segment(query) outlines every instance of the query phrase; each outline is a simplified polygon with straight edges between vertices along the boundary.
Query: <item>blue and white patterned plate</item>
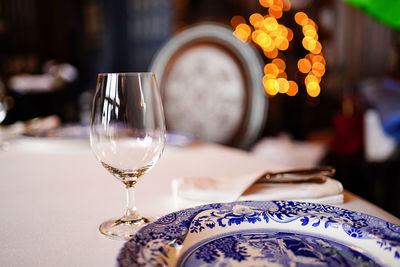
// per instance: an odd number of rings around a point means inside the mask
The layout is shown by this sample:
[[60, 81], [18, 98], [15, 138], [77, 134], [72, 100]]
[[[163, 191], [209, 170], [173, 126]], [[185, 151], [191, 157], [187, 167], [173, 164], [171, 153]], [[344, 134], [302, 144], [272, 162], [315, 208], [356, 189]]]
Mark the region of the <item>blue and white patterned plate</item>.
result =
[[222, 204], [212, 204], [183, 210], [169, 214], [143, 228], [129, 241], [125, 245], [118, 258], [120, 266], [128, 267], [137, 266], [286, 266], [400, 266], [400, 227], [372, 216], [327, 205], [298, 202], [278, 201], [259, 202], [251, 201], [244, 201]]

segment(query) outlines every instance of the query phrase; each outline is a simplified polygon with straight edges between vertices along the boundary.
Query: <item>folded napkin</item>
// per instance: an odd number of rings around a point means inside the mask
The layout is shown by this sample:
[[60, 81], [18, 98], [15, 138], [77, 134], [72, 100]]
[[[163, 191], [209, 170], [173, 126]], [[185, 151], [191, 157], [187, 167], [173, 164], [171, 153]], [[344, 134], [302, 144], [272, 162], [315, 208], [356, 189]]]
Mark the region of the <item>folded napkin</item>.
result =
[[258, 201], [281, 200], [290, 200], [319, 203], [324, 204], [339, 204], [343, 203], [343, 187], [341, 183], [329, 177], [325, 183], [255, 183], [262, 173], [247, 174], [249, 175], [218, 177], [185, 177], [174, 179], [172, 183], [172, 189], [175, 199], [178, 208], [185, 208], [196, 205], [219, 202], [230, 202], [240, 200], [253, 200]]

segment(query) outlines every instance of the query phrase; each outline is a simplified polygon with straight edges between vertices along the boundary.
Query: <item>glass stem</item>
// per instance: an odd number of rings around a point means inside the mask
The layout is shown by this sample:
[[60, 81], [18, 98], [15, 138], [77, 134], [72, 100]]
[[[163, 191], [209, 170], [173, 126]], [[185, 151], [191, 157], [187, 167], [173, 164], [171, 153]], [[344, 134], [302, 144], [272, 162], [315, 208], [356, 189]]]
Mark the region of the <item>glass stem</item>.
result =
[[124, 221], [135, 221], [140, 219], [140, 218], [136, 211], [135, 197], [134, 190], [134, 186], [126, 184], [126, 211], [124, 217], [121, 219]]

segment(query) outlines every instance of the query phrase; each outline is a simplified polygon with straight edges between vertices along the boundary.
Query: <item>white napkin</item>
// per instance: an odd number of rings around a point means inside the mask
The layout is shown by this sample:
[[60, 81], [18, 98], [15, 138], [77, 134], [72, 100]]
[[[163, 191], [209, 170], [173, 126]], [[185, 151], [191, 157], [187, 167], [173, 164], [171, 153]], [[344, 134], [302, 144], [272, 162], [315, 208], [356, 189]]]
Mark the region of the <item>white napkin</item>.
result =
[[326, 183], [273, 183], [255, 184], [250, 187], [245, 193], [240, 196], [240, 200], [258, 200], [262, 201], [269, 200], [313, 200], [321, 203], [321, 200], [328, 197], [330, 199], [334, 196], [342, 195], [343, 190], [343, 186], [340, 182], [336, 180], [328, 177]]
[[339, 204], [343, 203], [343, 187], [340, 182], [329, 177], [326, 182], [321, 184], [315, 183], [272, 183], [254, 184], [262, 173], [255, 173], [246, 175], [223, 177], [183, 177], [172, 180], [172, 190], [177, 204], [177, 208], [184, 208], [195, 205], [219, 202], [228, 202], [240, 200], [254, 200], [258, 201], [281, 200], [290, 200], [319, 203], [324, 204]]
[[252, 148], [251, 151], [256, 156], [269, 162], [285, 165], [290, 168], [297, 169], [311, 168], [317, 166], [318, 164], [326, 153], [327, 149], [325, 144], [319, 142], [299, 141], [294, 140], [285, 134], [281, 134], [276, 137], [266, 137], [257, 142]]

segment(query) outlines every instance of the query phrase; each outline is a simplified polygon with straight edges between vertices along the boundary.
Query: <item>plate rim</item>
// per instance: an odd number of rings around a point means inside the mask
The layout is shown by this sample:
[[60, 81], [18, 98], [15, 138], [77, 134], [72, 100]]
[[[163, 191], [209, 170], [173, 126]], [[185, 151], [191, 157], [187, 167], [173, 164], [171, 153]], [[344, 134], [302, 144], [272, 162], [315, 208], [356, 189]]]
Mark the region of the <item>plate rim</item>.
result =
[[[323, 218], [323, 216], [328, 214], [337, 216], [343, 221], [337, 221], [327, 218], [325, 225], [326, 230], [330, 223], [337, 223], [343, 233], [346, 238], [354, 237], [357, 241], [362, 239], [376, 241], [378, 246], [380, 241], [380, 248], [384, 250], [389, 250], [392, 256], [391, 260], [398, 260], [397, 264], [400, 264], [400, 225], [394, 224], [372, 215], [346, 209], [337, 206], [296, 201], [250, 201], [237, 201], [225, 203], [216, 203], [203, 205], [177, 211], [168, 214], [141, 229], [130, 241], [126, 242], [119, 254], [117, 259], [119, 264], [123, 267], [124, 253], [134, 250], [139, 251], [143, 249], [139, 243], [135, 245], [135, 238], [142, 235], [146, 236], [145, 232], [155, 228], [161, 228], [171, 224], [171, 217], [173, 223], [177, 221], [176, 218], [180, 216], [188, 216], [189, 223], [187, 231], [182, 237], [182, 242], [184, 241], [189, 232], [190, 226], [197, 215], [205, 211], [214, 209], [218, 210], [230, 208], [231, 212], [235, 206], [245, 206], [267, 212], [273, 215], [284, 214], [282, 207], [293, 207], [296, 212], [292, 214], [298, 217], [288, 223], [302, 219], [305, 227], [312, 222], [307, 220], [307, 215], [321, 215], [320, 222]], [[382, 256], [383, 251], [378, 251], [376, 254], [371, 252], [370, 247], [365, 252], [365, 248], [356, 243], [348, 242], [341, 237], [335, 238], [328, 234], [319, 233], [309, 230], [300, 231], [296, 229], [289, 231], [283, 228], [274, 227], [286, 222], [283, 221], [271, 226], [267, 222], [265, 228], [269, 230], [291, 233], [295, 233], [329, 240], [340, 244], [349, 247], [356, 245], [360, 249], [364, 249], [362, 254], [374, 260], [376, 263], [386, 265], [385, 261], [389, 260], [389, 254], [386, 253], [384, 259], [378, 258], [378, 256]], [[372, 226], [368, 224], [355, 226], [353, 225], [348, 225], [350, 233], [343, 228], [346, 222], [358, 223], [363, 220], [370, 223], [373, 222], [380, 227], [383, 232], [391, 230], [395, 240], [390, 247], [390, 240], [376, 235], [374, 236], [367, 232], [361, 232], [361, 230], [366, 231], [367, 227]], [[360, 230], [360, 236], [352, 236], [350, 230]], [[266, 207], [275, 205], [278, 209], [274, 211]], [[341, 218], [338, 214], [343, 214], [346, 216]], [[382, 225], [387, 226], [384, 229]], [[300, 212], [303, 208], [303, 213]]]

